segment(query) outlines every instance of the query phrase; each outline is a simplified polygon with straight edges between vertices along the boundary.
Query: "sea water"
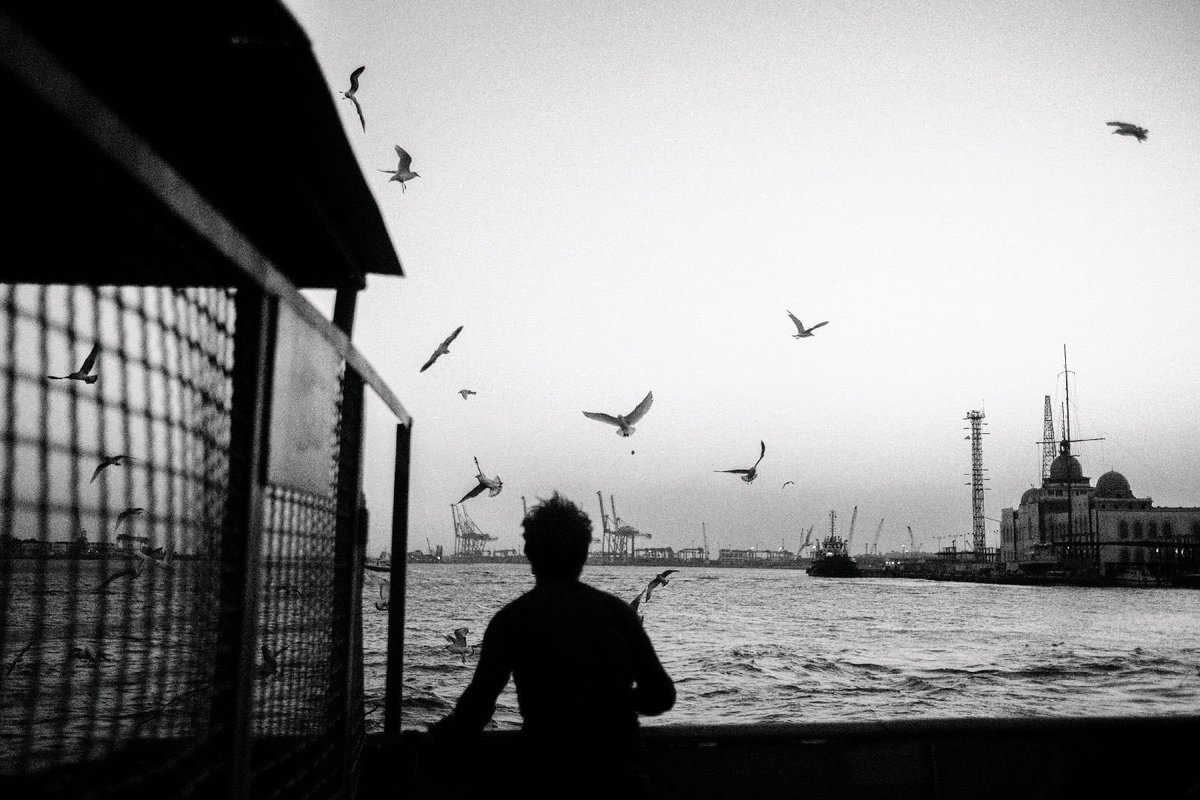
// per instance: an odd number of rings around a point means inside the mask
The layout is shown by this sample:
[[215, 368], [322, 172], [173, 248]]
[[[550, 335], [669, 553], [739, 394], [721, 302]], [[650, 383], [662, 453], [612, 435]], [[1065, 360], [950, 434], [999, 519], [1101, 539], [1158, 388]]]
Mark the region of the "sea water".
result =
[[[681, 568], [641, 606], [645, 628], [677, 690], [677, 705], [663, 716], [643, 719], [643, 725], [754, 723], [934, 718], [1047, 716], [1156, 716], [1200, 713], [1200, 591], [1182, 589], [1038, 587], [884, 578], [813, 578], [800, 569]], [[469, 629], [468, 642], [478, 644], [489, 619], [500, 607], [534, 585], [527, 564], [409, 564], [407, 575], [402, 727], [419, 729], [449, 712], [472, 676], [478, 657], [450, 653], [445, 636], [461, 626]], [[387, 611], [376, 610], [377, 589], [364, 589], [364, 656], [369, 730], [382, 723]], [[625, 599], [632, 599], [659, 570], [647, 567], [588, 567], [581, 579]], [[492, 725], [503, 730], [521, 724], [512, 681], [499, 698]]]

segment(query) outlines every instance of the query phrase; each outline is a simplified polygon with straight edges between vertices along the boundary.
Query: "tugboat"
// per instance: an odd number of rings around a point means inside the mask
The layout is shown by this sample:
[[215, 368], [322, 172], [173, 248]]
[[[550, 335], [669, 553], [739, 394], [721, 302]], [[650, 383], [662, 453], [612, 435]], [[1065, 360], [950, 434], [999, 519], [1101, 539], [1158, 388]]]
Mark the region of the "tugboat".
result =
[[837, 535], [835, 531], [836, 513], [830, 510], [830, 534], [822, 540], [813, 557], [813, 561], [806, 571], [809, 575], [817, 577], [859, 577], [861, 573], [857, 563], [848, 551], [847, 542]]

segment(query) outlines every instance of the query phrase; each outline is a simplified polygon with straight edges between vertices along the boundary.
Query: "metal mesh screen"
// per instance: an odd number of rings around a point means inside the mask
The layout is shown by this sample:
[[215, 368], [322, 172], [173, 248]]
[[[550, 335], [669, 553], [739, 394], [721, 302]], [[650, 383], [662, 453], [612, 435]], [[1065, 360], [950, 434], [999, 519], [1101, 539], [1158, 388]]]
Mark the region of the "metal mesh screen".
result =
[[0, 494], [0, 775], [18, 775], [104, 758], [141, 740], [173, 741], [175, 758], [163, 761], [163, 769], [201, 748], [208, 725], [220, 541], [228, 468], [234, 302], [232, 290], [212, 289], [0, 285]]

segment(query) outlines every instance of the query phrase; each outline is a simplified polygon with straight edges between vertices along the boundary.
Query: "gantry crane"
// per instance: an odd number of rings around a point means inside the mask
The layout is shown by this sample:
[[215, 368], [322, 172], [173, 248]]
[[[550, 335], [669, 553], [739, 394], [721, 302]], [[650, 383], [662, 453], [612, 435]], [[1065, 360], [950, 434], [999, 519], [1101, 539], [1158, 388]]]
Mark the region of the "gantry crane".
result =
[[871, 549], [871, 553], [878, 554], [878, 543], [880, 538], [884, 520], [885, 519], [881, 518], [874, 536]]
[[630, 561], [634, 554], [636, 538], [652, 538], [651, 534], [641, 532], [632, 526], [624, 524], [617, 514], [615, 507], [615, 498], [610, 494], [610, 502], [612, 510], [611, 518], [605, 514], [602, 494], [599, 490], [597, 493], [601, 508], [603, 537], [602, 551], [606, 559], [617, 561]]

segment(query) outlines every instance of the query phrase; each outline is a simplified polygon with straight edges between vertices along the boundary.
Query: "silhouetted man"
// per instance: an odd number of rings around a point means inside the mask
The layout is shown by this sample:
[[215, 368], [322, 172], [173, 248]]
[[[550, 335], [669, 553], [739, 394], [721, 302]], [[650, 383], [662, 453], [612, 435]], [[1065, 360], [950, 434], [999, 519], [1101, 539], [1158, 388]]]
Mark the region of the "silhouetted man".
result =
[[623, 800], [649, 796], [648, 766], [637, 714], [658, 715], [674, 706], [675, 689], [629, 603], [579, 581], [591, 540], [592, 522], [577, 506], [557, 494], [533, 508], [523, 522], [526, 553], [536, 580], [535, 587], [503, 607], [487, 626], [475, 675], [451, 714], [429, 728], [435, 742], [451, 745], [481, 731], [492, 716], [498, 696], [512, 675], [523, 720], [522, 796], [549, 797], [614, 797]]

